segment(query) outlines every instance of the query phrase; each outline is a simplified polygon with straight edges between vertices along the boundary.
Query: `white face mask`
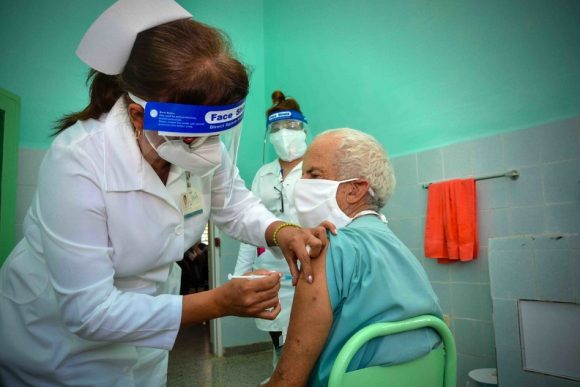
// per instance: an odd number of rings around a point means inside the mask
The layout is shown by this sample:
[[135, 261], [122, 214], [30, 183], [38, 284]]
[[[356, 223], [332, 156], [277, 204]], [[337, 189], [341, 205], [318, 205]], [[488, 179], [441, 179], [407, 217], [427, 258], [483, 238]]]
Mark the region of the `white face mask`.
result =
[[314, 227], [319, 225], [322, 221], [327, 220], [331, 222], [338, 228], [346, 227], [352, 220], [340, 209], [336, 199], [336, 195], [339, 184], [356, 180], [359, 178], [354, 178], [341, 181], [318, 179], [299, 179], [295, 185], [294, 194], [294, 203], [299, 221], [300, 225], [304, 227]]
[[269, 135], [270, 136], [270, 140], [279, 158], [285, 161], [293, 161], [303, 156], [307, 148], [305, 138], [306, 140], [306, 133], [302, 130], [297, 130], [281, 129]]
[[201, 177], [205, 176], [214, 171], [221, 163], [221, 144], [218, 136], [213, 136], [208, 138], [199, 145], [192, 148], [181, 140], [178, 140], [165, 142], [158, 146], [157, 152], [161, 158], [190, 172], [194, 175]]

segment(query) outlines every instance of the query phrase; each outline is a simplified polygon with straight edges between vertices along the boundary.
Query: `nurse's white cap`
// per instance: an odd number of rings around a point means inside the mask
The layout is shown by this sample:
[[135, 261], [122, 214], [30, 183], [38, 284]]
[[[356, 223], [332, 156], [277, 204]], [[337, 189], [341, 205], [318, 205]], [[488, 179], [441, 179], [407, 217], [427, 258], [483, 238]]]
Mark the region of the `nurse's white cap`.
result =
[[85, 34], [76, 51], [77, 56], [90, 67], [102, 73], [113, 75], [121, 73], [129, 57], [138, 33], [153, 27], [176, 20], [191, 18], [193, 16], [173, 0], [119, 0], [98, 17]]

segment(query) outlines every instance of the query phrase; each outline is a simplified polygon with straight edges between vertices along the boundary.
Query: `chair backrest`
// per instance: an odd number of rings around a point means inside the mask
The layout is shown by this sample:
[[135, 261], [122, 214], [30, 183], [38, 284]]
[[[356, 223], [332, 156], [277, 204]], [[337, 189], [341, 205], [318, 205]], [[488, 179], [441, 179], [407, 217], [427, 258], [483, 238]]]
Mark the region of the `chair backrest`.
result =
[[[347, 341], [339, 353], [331, 371], [328, 387], [363, 387], [384, 386], [417, 387], [456, 387], [456, 378], [457, 358], [455, 342], [452, 334], [446, 324], [435, 316], [423, 315], [406, 320], [395, 322], [386, 322], [372, 324], [360, 330]], [[404, 332], [426, 327], [436, 330], [441, 337], [444, 347], [433, 350], [423, 357], [405, 363], [388, 366], [374, 366], [350, 372], [346, 372], [348, 365], [358, 350], [367, 342], [376, 337]]]

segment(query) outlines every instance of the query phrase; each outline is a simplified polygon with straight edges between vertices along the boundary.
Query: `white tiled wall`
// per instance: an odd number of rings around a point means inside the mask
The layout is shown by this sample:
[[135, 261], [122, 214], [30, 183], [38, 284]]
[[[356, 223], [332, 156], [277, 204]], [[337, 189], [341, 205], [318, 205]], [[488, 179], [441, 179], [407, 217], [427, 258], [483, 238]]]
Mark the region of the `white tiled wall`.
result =
[[21, 148], [19, 152], [18, 174], [17, 187], [17, 194], [16, 231], [16, 243], [23, 237], [22, 227], [22, 223], [31, 202], [37, 186], [38, 174], [39, 167], [47, 150]]
[[[495, 367], [497, 362], [494, 335], [499, 332], [493, 325], [490, 289], [488, 250], [489, 239], [523, 235], [558, 233], [580, 233], [580, 118], [576, 118], [482, 138], [421, 152], [393, 158], [397, 183], [393, 197], [384, 210], [392, 229], [413, 251], [425, 267], [445, 313], [449, 315], [458, 346], [458, 386], [465, 386], [467, 374], [471, 369]], [[516, 168], [521, 176], [516, 180], [502, 178], [480, 181], [477, 185], [479, 242], [480, 246], [478, 259], [470, 262], [442, 265], [423, 257], [423, 246], [427, 193], [422, 184], [451, 178], [480, 177], [508, 171]], [[557, 268], [551, 268], [553, 276], [562, 271]]]

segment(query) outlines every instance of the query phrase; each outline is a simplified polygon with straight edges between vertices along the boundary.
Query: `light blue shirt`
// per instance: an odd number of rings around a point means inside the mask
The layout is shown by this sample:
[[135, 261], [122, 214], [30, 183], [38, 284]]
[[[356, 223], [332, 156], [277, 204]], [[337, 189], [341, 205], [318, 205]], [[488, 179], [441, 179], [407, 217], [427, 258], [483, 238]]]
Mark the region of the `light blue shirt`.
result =
[[[442, 318], [442, 313], [438, 301], [425, 272], [418, 260], [410, 251], [376, 215], [367, 215], [355, 219], [346, 227], [339, 230], [337, 236], [329, 235], [330, 243], [326, 258], [327, 283], [333, 314], [333, 323], [324, 348], [310, 376], [309, 386], [326, 386], [332, 366], [341, 348], [352, 335], [364, 327], [376, 322], [398, 321], [425, 314], [430, 314]], [[374, 339], [361, 348], [351, 361], [348, 371], [381, 364], [385, 365], [401, 363], [425, 355], [440, 342], [439, 336], [430, 328], [418, 330]]]

